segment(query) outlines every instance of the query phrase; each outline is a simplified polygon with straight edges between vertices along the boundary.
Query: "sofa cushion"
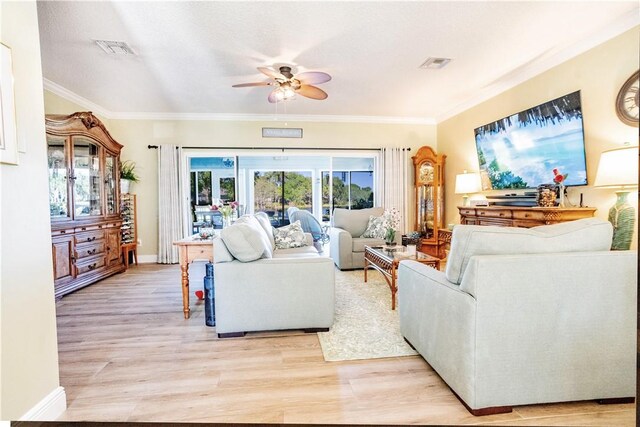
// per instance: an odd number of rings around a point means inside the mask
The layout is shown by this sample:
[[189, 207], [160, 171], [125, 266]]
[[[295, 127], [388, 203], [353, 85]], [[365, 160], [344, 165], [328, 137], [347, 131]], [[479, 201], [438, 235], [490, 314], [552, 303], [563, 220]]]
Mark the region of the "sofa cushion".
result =
[[226, 262], [230, 262], [234, 260], [234, 258], [227, 248], [221, 237], [217, 236], [213, 238], [213, 244], [214, 264], [222, 263]]
[[275, 249], [275, 242], [273, 234], [273, 228], [270, 222], [268, 215], [264, 212], [259, 212], [254, 215], [266, 233], [269, 239], [272, 249]]
[[357, 253], [364, 252], [364, 245], [371, 246], [381, 246], [385, 244], [384, 239], [364, 238], [352, 238], [352, 251]]
[[465, 270], [470, 258], [475, 255], [496, 255], [517, 253], [522, 254], [597, 251], [608, 251], [611, 245], [612, 237], [612, 227], [610, 223], [596, 218], [587, 218], [579, 220], [550, 225], [535, 227], [530, 229], [510, 227], [463, 225], [455, 226], [452, 236], [451, 248], [447, 262], [446, 271], [447, 280], [460, 285]]
[[317, 249], [313, 246], [304, 246], [300, 247], [285, 249], [277, 249], [273, 254], [273, 258], [294, 258], [303, 257], [318, 256], [319, 254]]
[[231, 254], [240, 261], [244, 262], [248, 262], [263, 258], [272, 258], [272, 251], [268, 240], [264, 234], [264, 230], [260, 227], [254, 217], [255, 225], [249, 222], [237, 222], [230, 226], [223, 229], [220, 234], [222, 240]]
[[384, 210], [381, 206], [372, 208], [356, 210], [352, 210], [341, 208], [335, 208], [333, 214], [332, 225], [335, 227], [340, 228], [350, 233], [352, 237], [359, 237], [363, 234], [367, 227], [370, 215], [378, 217], [384, 214]]
[[386, 214], [378, 217], [374, 216], [370, 216], [367, 227], [363, 234], [359, 237], [368, 238], [373, 238], [384, 239], [388, 228], [390, 227], [390, 223]]
[[270, 241], [269, 234], [261, 224], [257, 217], [249, 214], [246, 214], [237, 219], [236, 223], [245, 223], [256, 229], [265, 242], [268, 248], [270, 253], [268, 257], [270, 258], [273, 252], [273, 248]]
[[293, 223], [284, 227], [274, 228], [274, 236], [276, 249], [285, 249], [302, 247], [307, 245], [307, 240], [299, 220]]

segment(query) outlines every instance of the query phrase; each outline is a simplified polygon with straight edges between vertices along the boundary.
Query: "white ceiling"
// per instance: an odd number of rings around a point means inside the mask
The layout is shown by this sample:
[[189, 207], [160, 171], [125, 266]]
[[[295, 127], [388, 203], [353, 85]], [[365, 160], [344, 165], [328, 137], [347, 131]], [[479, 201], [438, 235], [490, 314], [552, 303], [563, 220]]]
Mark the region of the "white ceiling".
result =
[[[255, 67], [287, 63], [302, 71], [315, 70], [330, 73], [334, 79], [319, 86], [330, 95], [324, 102], [301, 97], [286, 104], [287, 115], [330, 116], [334, 119], [374, 116], [381, 121], [435, 122], [512, 86], [640, 23], [639, 2], [584, 1], [474, 2], [211, 2], [78, 2], [42, 1], [38, 2], [43, 71], [46, 87], [75, 101], [90, 100], [95, 111], [110, 117], [178, 117], [252, 115], [274, 114], [276, 106], [267, 102], [270, 87], [232, 88], [233, 84], [267, 80]], [[125, 41], [139, 54], [134, 57], [109, 56], [94, 43], [96, 39]], [[445, 68], [438, 70], [418, 69], [429, 56], [453, 58]]]

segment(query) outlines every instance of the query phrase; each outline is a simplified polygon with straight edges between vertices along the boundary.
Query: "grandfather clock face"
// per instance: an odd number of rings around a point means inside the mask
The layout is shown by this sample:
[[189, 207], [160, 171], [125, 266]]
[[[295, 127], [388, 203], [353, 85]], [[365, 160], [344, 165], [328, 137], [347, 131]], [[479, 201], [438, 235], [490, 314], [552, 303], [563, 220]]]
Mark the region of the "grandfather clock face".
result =
[[419, 183], [425, 185], [432, 184], [434, 180], [434, 166], [430, 163], [424, 163], [420, 166], [419, 175]]

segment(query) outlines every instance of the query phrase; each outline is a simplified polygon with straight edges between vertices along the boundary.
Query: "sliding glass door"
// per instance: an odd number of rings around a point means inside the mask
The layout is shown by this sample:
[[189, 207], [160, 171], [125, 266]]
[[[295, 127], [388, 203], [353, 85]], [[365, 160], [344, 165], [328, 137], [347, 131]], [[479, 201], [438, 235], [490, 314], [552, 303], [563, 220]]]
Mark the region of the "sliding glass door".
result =
[[253, 200], [254, 212], [265, 212], [269, 215], [272, 225], [277, 227], [289, 224], [289, 220], [287, 212], [289, 207], [296, 207], [312, 212], [312, 201], [313, 197], [312, 184], [312, 171], [255, 171], [254, 178]]
[[277, 227], [289, 224], [287, 209], [294, 206], [310, 212], [320, 221], [329, 222], [334, 208], [359, 209], [374, 206], [375, 186], [375, 168], [378, 151], [357, 152], [341, 152], [339, 157], [328, 151], [300, 150], [284, 153], [280, 150], [247, 150], [226, 151], [211, 149], [186, 151], [183, 163], [186, 167], [188, 185], [185, 189], [192, 210], [184, 230], [195, 230], [199, 227], [221, 227], [221, 221], [211, 209], [212, 205], [222, 202], [238, 201], [240, 205], [239, 214], [265, 212], [269, 215], [272, 224]]

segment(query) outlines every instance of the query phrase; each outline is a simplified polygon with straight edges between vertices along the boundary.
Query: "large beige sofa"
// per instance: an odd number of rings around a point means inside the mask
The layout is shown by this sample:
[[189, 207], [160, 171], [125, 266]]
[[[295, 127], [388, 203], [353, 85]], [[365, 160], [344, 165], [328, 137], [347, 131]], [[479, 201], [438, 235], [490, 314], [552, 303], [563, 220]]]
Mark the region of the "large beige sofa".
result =
[[457, 226], [454, 230], [446, 274], [412, 261], [403, 261], [399, 268], [399, 309], [401, 333], [416, 349], [474, 414], [510, 411], [514, 405], [594, 399], [618, 399], [634, 397], [636, 372], [637, 253], [633, 251], [610, 251], [612, 228], [611, 223], [594, 218], [528, 229], [503, 227]]
[[[216, 331], [220, 338], [244, 335], [247, 331], [259, 331], [293, 329], [303, 329], [309, 332], [329, 329], [333, 325], [335, 304], [334, 287], [334, 267], [331, 258], [321, 256], [314, 247], [311, 235], [305, 233], [307, 246], [288, 249], [277, 249], [271, 235], [265, 231], [271, 229], [266, 219], [262, 235], [259, 229], [244, 226], [241, 233], [235, 233], [231, 242], [232, 227], [240, 227], [235, 224], [222, 232], [222, 237], [214, 238], [214, 276]], [[247, 262], [246, 253], [238, 253], [238, 243], [241, 250], [260, 252], [261, 257]], [[237, 255], [242, 256], [244, 262], [232, 255], [227, 244], [233, 245]]]
[[381, 216], [384, 212], [384, 208], [380, 207], [375, 207], [366, 209], [354, 210], [339, 208], [334, 209], [332, 221], [332, 227], [329, 232], [330, 241], [330, 255], [336, 265], [340, 270], [359, 269], [364, 268], [364, 245], [375, 246], [384, 244], [384, 239], [366, 238], [361, 237], [367, 228], [368, 223], [370, 216]]

